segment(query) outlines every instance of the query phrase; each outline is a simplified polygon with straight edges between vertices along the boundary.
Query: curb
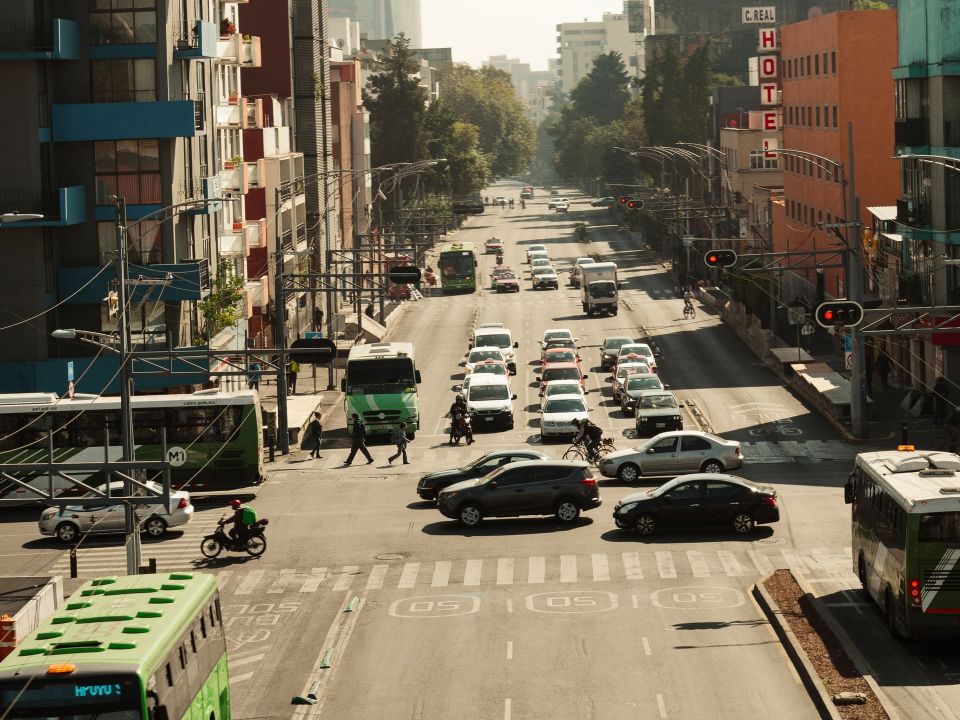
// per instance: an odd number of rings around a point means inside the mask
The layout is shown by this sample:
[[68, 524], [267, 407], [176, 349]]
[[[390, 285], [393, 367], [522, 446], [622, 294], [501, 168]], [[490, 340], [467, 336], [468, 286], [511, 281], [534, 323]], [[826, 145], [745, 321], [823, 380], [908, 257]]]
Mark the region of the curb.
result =
[[874, 679], [872, 669], [867, 660], [853, 642], [845, 630], [819, 598], [815, 596], [808, 584], [801, 577], [793, 576], [796, 582], [820, 618], [828, 627], [841, 645], [856, 668], [873, 692], [881, 706], [891, 720], [900, 720], [900, 716], [890, 698]]
[[841, 716], [833, 704], [827, 691], [796, 637], [783, 617], [781, 611], [763, 585], [766, 579], [772, 576], [772, 572], [761, 578], [751, 589], [752, 595], [775, 631], [821, 718], [825, 720], [842, 720]]

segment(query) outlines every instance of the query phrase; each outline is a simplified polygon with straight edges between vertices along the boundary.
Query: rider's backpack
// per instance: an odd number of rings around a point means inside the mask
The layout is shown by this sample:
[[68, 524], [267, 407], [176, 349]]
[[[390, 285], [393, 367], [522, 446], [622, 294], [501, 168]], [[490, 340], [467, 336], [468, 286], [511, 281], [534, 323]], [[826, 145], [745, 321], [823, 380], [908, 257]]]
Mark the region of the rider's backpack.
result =
[[248, 506], [241, 507], [241, 523], [245, 525], [254, 525], [257, 521], [257, 517], [255, 509]]

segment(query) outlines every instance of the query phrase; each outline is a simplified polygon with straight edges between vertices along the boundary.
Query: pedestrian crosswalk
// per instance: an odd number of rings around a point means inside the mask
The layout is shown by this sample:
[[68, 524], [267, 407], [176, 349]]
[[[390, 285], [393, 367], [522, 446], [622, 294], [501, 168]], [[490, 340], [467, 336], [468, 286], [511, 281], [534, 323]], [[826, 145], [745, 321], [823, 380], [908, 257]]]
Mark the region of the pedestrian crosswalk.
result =
[[[426, 562], [414, 559], [378, 562], [368, 565], [350, 565], [271, 569], [221, 569], [200, 559], [171, 555], [158, 558], [158, 571], [191, 570], [207, 571], [216, 574], [222, 591], [239, 597], [266, 594], [396, 590], [458, 587], [468, 589], [529, 585], [622, 582], [692, 578], [753, 578], [779, 568], [789, 568], [810, 578], [826, 580], [839, 574], [851, 572], [851, 547], [799, 549], [760, 544], [760, 542], [726, 543], [723, 549], [641, 549], [604, 553], [544, 555], [520, 557], [470, 558]], [[122, 548], [89, 550], [81, 556], [79, 568], [81, 577], [123, 573]], [[104, 554], [105, 550], [118, 551], [111, 556]]]

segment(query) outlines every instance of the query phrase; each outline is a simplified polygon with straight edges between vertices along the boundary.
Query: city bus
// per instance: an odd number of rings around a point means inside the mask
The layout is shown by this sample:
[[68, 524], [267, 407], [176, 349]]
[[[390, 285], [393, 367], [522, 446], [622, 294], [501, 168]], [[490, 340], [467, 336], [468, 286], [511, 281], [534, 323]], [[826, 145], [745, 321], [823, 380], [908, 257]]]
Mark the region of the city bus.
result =
[[439, 257], [439, 270], [441, 286], [444, 293], [467, 292], [476, 292], [476, 275], [477, 263], [475, 245], [471, 242], [448, 242], [441, 247]]
[[[263, 420], [258, 393], [249, 390], [230, 392], [203, 390], [190, 394], [136, 395], [131, 398], [134, 430], [135, 459], [159, 460], [162, 450], [161, 428], [165, 428], [172, 483], [176, 487], [190, 480], [189, 490], [238, 487], [259, 482], [263, 476]], [[50, 434], [51, 430], [54, 462], [98, 462], [103, 460], [106, 441], [111, 460], [120, 459], [122, 451], [120, 432], [120, 398], [115, 396], [75, 395], [73, 399], [59, 397], [54, 393], [0, 394], [0, 471], [3, 464], [47, 462], [50, 458]], [[36, 502], [38, 497], [20, 485], [0, 476], [0, 506], [18, 504], [10, 501]], [[48, 474], [17, 478], [33, 486], [48, 489]], [[63, 478], [54, 476], [54, 493], [74, 490], [75, 486]], [[84, 482], [98, 484], [98, 478], [86, 477]]]
[[98, 578], [87, 582], [34, 631], [18, 643], [17, 649], [0, 663], [0, 716], [6, 720], [41, 718], [48, 720], [175, 720], [201, 718], [205, 720], [230, 720], [231, 715], [226, 646], [217, 585], [214, 576], [200, 573], [172, 573]]
[[406, 433], [412, 439], [420, 426], [417, 386], [421, 381], [421, 376], [415, 365], [414, 344], [403, 342], [355, 345], [349, 352], [344, 377], [341, 381], [341, 389], [344, 393], [344, 407], [348, 428], [352, 430], [352, 414], [356, 413], [364, 420], [369, 435], [389, 435], [403, 422], [407, 422]]
[[950, 453], [904, 449], [859, 454], [844, 490], [844, 501], [852, 505], [852, 565], [864, 589], [882, 608], [891, 634], [910, 638], [960, 635], [960, 477], [960, 456]]

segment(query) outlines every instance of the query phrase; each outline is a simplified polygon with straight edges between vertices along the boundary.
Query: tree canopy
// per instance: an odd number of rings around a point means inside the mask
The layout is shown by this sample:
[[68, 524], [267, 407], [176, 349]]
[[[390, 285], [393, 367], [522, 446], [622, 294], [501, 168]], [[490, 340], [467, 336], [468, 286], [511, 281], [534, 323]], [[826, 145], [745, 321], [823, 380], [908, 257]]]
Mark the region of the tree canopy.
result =
[[569, 95], [576, 116], [593, 118], [601, 125], [608, 124], [621, 117], [630, 98], [628, 87], [629, 78], [620, 53], [613, 51], [596, 56], [592, 69], [577, 85]]
[[707, 138], [707, 117], [712, 74], [712, 50], [709, 42], [698, 48], [688, 57], [682, 56], [678, 42], [672, 41], [655, 51], [652, 58], [648, 58], [645, 77], [641, 82], [641, 97], [649, 143], [653, 145], [671, 145], [679, 141], [705, 142]]

